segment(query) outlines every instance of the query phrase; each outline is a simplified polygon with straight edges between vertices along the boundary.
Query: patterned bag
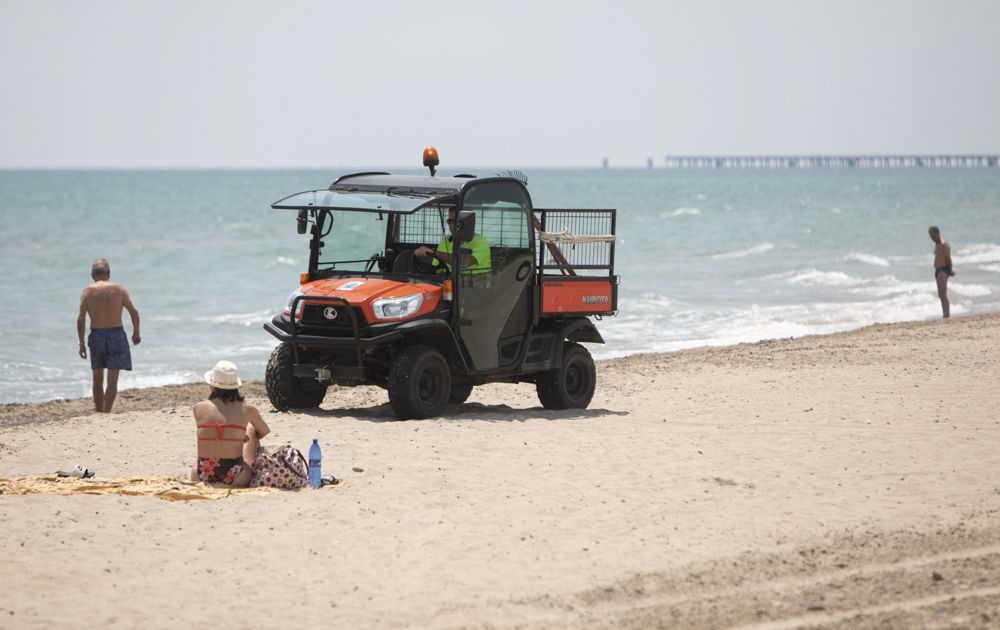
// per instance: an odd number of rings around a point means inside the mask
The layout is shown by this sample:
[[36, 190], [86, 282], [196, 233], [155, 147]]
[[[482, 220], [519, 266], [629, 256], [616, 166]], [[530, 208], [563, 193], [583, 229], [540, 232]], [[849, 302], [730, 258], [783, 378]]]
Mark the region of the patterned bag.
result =
[[273, 453], [269, 454], [263, 449], [258, 452], [253, 465], [253, 473], [250, 483], [250, 487], [271, 487], [283, 489], [296, 489], [308, 486], [308, 462], [301, 452], [290, 446], [283, 446]]

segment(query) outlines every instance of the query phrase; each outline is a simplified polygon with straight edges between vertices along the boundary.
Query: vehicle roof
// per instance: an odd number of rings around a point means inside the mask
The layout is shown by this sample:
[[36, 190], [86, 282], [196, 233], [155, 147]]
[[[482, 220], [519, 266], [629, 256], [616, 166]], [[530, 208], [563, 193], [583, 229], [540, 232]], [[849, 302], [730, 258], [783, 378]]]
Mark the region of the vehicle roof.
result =
[[343, 210], [399, 214], [414, 212], [422, 207], [433, 204], [455, 204], [460, 191], [472, 182], [495, 181], [511, 181], [523, 185], [516, 179], [505, 177], [478, 179], [474, 176], [439, 177], [406, 175], [394, 175], [387, 173], [358, 173], [340, 177], [327, 189], [307, 191], [290, 195], [272, 204], [273, 209], [310, 210]]

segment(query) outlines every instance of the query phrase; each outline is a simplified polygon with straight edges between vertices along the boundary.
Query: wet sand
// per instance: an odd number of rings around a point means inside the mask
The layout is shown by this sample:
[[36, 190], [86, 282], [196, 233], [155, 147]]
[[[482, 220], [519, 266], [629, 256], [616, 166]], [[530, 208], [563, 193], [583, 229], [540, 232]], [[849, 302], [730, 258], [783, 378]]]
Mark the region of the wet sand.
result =
[[[600, 361], [598, 391], [588, 411], [546, 412], [528, 384], [477, 387], [467, 404], [449, 407], [442, 419], [394, 422], [383, 390], [332, 388], [320, 410], [306, 413], [272, 413], [259, 382], [243, 389], [274, 430], [264, 443], [306, 449], [314, 436], [324, 446], [324, 470], [344, 479], [338, 488], [173, 503], [143, 496], [0, 496], [2, 586], [0, 628], [38, 628], [72, 625], [163, 628], [199, 623], [247, 625], [316, 623], [350, 627], [715, 628], [998, 627], [1000, 617], [1000, 315], [878, 326], [847, 333]], [[192, 404], [207, 393], [204, 384], [123, 391], [112, 415], [92, 414], [89, 400], [0, 406], [0, 477], [40, 476], [81, 462], [102, 476], [184, 476], [194, 456]]]

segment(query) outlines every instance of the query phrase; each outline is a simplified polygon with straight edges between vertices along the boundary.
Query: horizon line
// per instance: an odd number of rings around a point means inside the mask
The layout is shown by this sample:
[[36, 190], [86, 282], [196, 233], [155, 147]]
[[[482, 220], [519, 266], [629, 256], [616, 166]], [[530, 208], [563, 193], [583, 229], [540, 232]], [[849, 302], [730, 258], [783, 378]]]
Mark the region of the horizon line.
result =
[[[669, 164], [675, 160], [728, 160], [755, 159], [759, 160], [792, 159], [846, 160], [889, 159], [971, 159], [1000, 160], [1000, 153], [886, 153], [842, 154], [827, 153], [721, 154], [677, 154], [665, 154], [658, 160], [646, 157], [643, 162], [616, 165], [606, 158], [592, 165], [577, 165], [515, 166], [519, 169], [544, 170], [648, 170], [655, 169], [672, 170]], [[30, 166], [0, 165], [0, 172], [77, 171], [85, 172], [106, 171], [331, 171], [348, 170], [355, 172], [390, 169], [424, 170], [424, 167], [395, 165], [371, 166], [358, 165], [300, 166], [244, 166], [198, 165], [181, 166], [173, 165], [142, 166], [98, 165], [87, 166], [73, 165]], [[511, 168], [503, 165], [452, 166], [447, 169], [458, 172], [479, 169]]]

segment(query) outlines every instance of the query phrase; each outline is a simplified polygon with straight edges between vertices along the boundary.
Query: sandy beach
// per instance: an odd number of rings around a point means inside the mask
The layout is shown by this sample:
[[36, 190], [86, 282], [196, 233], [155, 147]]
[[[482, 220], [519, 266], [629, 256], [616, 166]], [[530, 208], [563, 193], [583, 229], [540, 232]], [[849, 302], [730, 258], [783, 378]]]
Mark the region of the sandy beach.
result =
[[[259, 382], [243, 388], [273, 429], [266, 445], [289, 443], [305, 451], [314, 436], [324, 448], [324, 471], [342, 479], [342, 485], [315, 491], [245, 494], [212, 501], [165, 501], [152, 496], [34, 494], [0, 497], [1, 628], [243, 626], [314, 624], [330, 627], [724, 628], [999, 627], [1000, 616], [1000, 314], [871, 327], [848, 333], [599, 361], [597, 394], [586, 411], [556, 412], [541, 409], [532, 385], [493, 385], [476, 388], [467, 404], [449, 407], [441, 419], [394, 422], [384, 391], [375, 388], [331, 389], [321, 410], [307, 413], [273, 413]], [[208, 392], [203, 384], [122, 392], [113, 415], [93, 415], [88, 400], [0, 406], [0, 478], [37, 477], [80, 463], [95, 470], [98, 478], [186, 476], [196, 448], [189, 406]]]

